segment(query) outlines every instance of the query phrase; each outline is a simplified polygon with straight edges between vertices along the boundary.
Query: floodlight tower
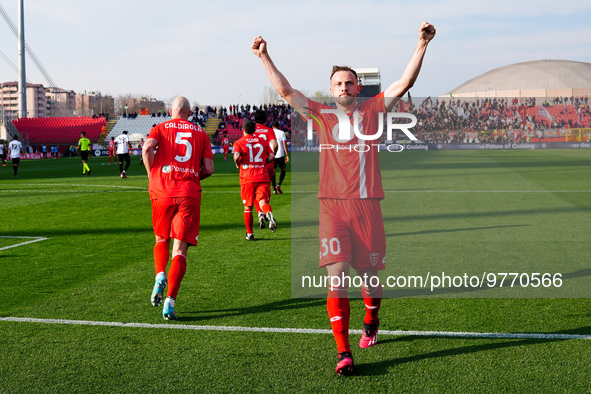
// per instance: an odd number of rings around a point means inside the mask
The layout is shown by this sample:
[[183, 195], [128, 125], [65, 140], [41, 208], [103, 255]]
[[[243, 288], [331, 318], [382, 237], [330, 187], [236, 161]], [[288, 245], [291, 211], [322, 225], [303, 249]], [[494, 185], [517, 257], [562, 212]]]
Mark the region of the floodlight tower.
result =
[[26, 92], [26, 82], [25, 59], [25, 38], [24, 31], [25, 33], [24, 22], [24, 0], [19, 0], [19, 41], [18, 45], [19, 65], [19, 71], [20, 77], [18, 89], [19, 102], [18, 107], [18, 114], [19, 118], [23, 118], [27, 117]]

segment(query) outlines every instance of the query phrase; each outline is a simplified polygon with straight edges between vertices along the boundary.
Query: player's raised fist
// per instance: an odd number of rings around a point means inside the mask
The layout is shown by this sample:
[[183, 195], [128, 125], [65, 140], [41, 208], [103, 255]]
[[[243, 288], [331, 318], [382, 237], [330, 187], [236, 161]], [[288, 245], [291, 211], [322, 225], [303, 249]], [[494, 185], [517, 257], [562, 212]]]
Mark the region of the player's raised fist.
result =
[[427, 22], [424, 22], [421, 26], [419, 30], [419, 38], [427, 41], [428, 42], [433, 39], [436, 33], [436, 31], [435, 27], [431, 24]]
[[254, 39], [254, 41], [252, 45], [252, 49], [253, 53], [259, 57], [261, 57], [265, 52], [266, 54], [266, 47], [267, 43], [266, 42], [261, 36], [259, 36]]

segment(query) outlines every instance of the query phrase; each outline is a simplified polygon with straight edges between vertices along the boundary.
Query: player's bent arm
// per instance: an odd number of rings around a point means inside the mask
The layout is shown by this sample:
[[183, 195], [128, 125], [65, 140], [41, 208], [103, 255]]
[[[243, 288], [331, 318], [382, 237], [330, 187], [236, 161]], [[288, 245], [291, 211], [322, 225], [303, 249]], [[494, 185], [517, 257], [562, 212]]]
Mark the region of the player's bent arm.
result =
[[384, 91], [385, 105], [387, 110], [391, 109], [396, 103], [414, 84], [419, 74], [426, 51], [428, 44], [432, 40], [436, 33], [434, 26], [424, 21], [419, 30], [420, 36], [415, 50], [400, 79], [392, 84]]
[[206, 158], [202, 158], [202, 167], [199, 174], [199, 179], [202, 180], [210, 176], [214, 173], [214, 163], [213, 159]]
[[239, 169], [240, 161], [240, 152], [234, 152], [233, 155], [234, 161], [237, 169], [238, 167]]
[[[305, 103], [305, 95], [292, 87], [286, 78], [277, 68], [273, 62], [267, 51], [267, 43], [260, 35], [254, 41], [252, 47], [252, 52], [261, 59], [263, 66], [274, 89], [293, 107], [299, 112], [303, 112], [303, 106]], [[298, 100], [299, 98], [303, 100]]]
[[145, 143], [142, 149], [142, 157], [146, 171], [147, 171], [148, 177], [150, 176], [151, 168], [153, 164], [154, 158], [154, 150], [158, 144], [157, 140], [153, 138], [148, 138]]
[[270, 141], [270, 146], [274, 153], [276, 153], [278, 149], [278, 144], [276, 139]]
[[275, 157], [275, 153], [269, 153], [269, 154], [266, 160], [266, 163], [270, 163], [274, 161]]

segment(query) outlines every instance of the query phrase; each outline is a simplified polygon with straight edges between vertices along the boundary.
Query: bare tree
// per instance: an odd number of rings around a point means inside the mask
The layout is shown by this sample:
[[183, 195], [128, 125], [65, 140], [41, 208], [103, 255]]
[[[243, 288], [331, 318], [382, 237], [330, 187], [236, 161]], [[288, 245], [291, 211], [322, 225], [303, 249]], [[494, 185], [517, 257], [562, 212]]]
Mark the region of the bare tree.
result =
[[327, 91], [321, 90], [319, 90], [315, 92], [314, 93], [312, 96], [314, 98], [320, 99], [328, 97], [331, 97], [331, 94]]
[[282, 98], [272, 86], [264, 86], [263, 91], [261, 99], [261, 103], [264, 104], [277, 104]]
[[161, 110], [166, 111], [170, 106], [174, 97], [165, 101], [155, 99], [145, 95], [134, 95], [129, 93], [117, 96], [115, 100], [115, 109], [118, 114], [141, 113], [141, 111], [147, 108], [149, 113], [156, 113]]
[[101, 96], [96, 98], [93, 102], [90, 108], [93, 114], [98, 114], [102, 113], [109, 114], [115, 114], [115, 101], [113, 97], [108, 95], [106, 96]]
[[[132, 94], [126, 93], [128, 94], [122, 94], [117, 96], [115, 100], [115, 107], [117, 114], [125, 114], [134, 112], [133, 108], [130, 105], [130, 103], [135, 102], [134, 97]], [[127, 109], [126, 111], [126, 107], [127, 105]]]

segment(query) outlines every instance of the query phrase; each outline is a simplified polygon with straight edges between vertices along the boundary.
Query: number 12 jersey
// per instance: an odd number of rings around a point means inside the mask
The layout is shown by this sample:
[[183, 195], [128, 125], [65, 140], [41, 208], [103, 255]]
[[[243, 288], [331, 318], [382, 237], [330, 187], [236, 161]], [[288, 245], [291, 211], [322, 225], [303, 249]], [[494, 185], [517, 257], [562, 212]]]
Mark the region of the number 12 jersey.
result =
[[269, 174], [266, 168], [266, 160], [268, 156], [272, 151], [266, 140], [256, 135], [245, 135], [234, 143], [234, 153], [240, 153], [240, 184], [255, 182], [270, 182]]

